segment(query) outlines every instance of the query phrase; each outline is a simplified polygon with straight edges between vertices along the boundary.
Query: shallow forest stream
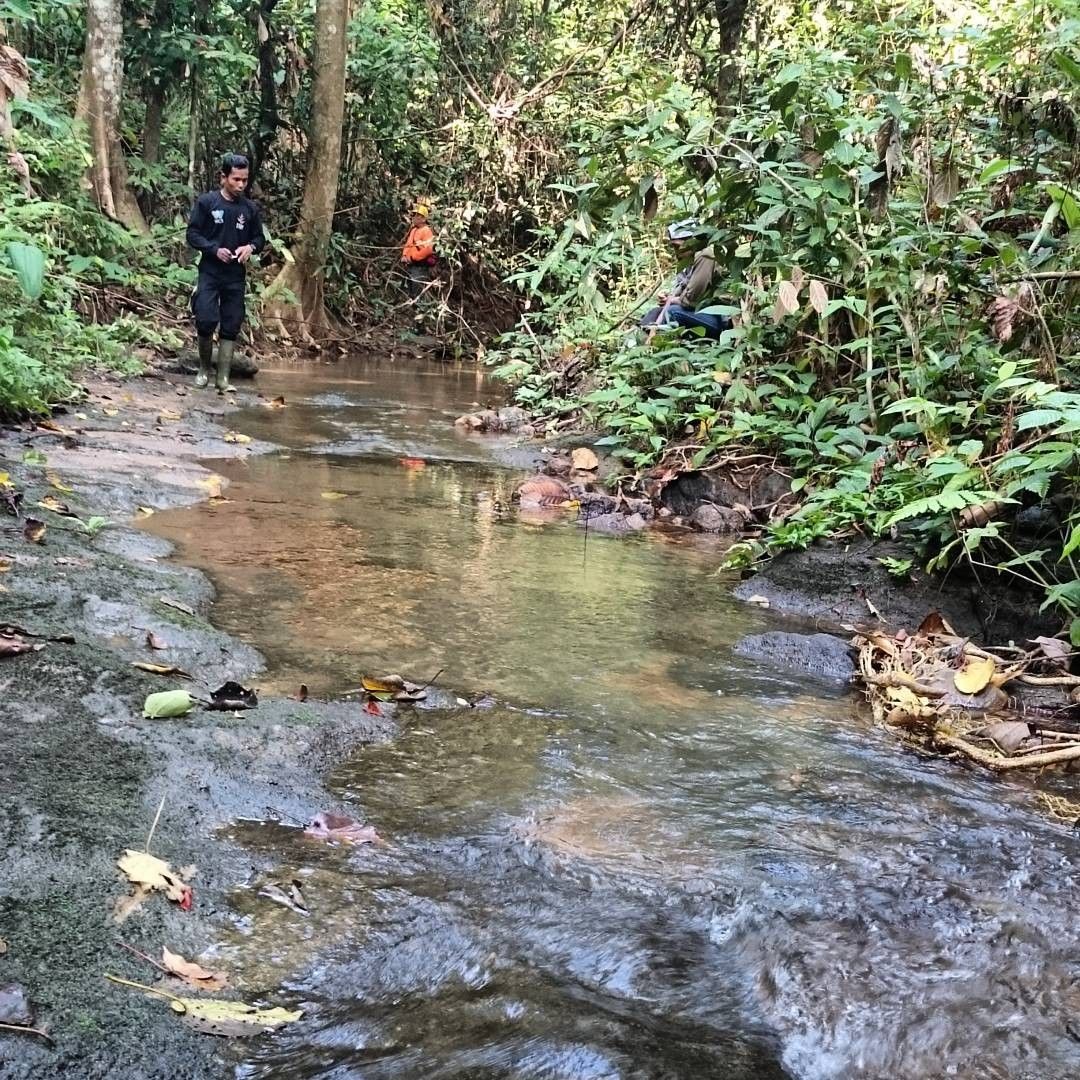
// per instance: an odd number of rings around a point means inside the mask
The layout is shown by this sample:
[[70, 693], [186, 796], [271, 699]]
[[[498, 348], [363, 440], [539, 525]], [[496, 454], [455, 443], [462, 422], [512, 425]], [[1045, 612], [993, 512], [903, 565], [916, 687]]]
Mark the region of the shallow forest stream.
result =
[[242, 844], [279, 852], [283, 879], [299, 879], [312, 914], [238, 907], [225, 950], [257, 986], [283, 985], [307, 1010], [305, 1023], [250, 1047], [237, 1075], [247, 1078], [611, 1078], [1068, 1077], [1080, 1074], [1077, 914], [1074, 836], [1037, 815], [1023, 788], [904, 751], [857, 714], [850, 699], [733, 657], [733, 641], [779, 620], [731, 598], [711, 543], [657, 532], [630, 538], [587, 537], [569, 518], [524, 519], [511, 508], [507, 447], [456, 432], [452, 419], [492, 393], [471, 371], [357, 362], [333, 368], [270, 371], [259, 378], [263, 394], [286, 396], [286, 410], [251, 409], [231, 419], [233, 428], [288, 448], [277, 454], [214, 466], [231, 480], [226, 501], [154, 516], [151, 528], [179, 544], [178, 557], [208, 571], [220, 592], [214, 619], [268, 657], [263, 690], [330, 696], [358, 687], [361, 675], [394, 671], [424, 683], [430, 678], [480, 707], [404, 712], [401, 737], [340, 762], [329, 783], [349, 811], [375, 825], [388, 846], [313, 850], [281, 823], [239, 821], [230, 834]]

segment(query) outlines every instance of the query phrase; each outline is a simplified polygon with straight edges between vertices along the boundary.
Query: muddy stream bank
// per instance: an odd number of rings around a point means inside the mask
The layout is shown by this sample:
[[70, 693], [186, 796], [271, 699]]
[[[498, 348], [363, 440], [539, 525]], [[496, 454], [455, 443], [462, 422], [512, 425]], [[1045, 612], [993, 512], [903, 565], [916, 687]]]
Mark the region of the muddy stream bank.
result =
[[[761, 666], [732, 652], [741, 635], [788, 626], [732, 595], [715, 540], [653, 529], [631, 537], [590, 536], [556, 512], [532, 517], [513, 511], [509, 493], [534, 452], [453, 429], [453, 418], [490, 392], [469, 372], [358, 363], [261, 374], [260, 392], [287, 398], [285, 410], [252, 403], [226, 420], [252, 443], [224, 443], [211, 418], [184, 416], [191, 443], [153, 417], [176, 390], [169, 386], [122, 431], [99, 395], [85, 412], [106, 434], [40, 448], [92, 513], [156, 509], [133, 529], [106, 529], [92, 538], [50, 531], [45, 550], [24, 551], [0, 599], [10, 620], [81, 641], [4, 661], [10, 720], [3, 726], [5, 859], [1, 973], [26, 984], [59, 1043], [56, 1049], [0, 1037], [0, 1076], [323, 1078], [1072, 1077], [1079, 1072], [1074, 835], [1036, 814], [1022, 786], [916, 758], [855, 715], [851, 701], [828, 686]], [[153, 974], [114, 947], [117, 936], [151, 953], [163, 943], [212, 956], [244, 997], [305, 1009], [304, 1020], [275, 1035], [229, 1044], [187, 1032], [159, 1004], [102, 983], [103, 970], [151, 982]], [[210, 684], [230, 676], [261, 688], [260, 708], [237, 718], [140, 719], [142, 695], [163, 685], [130, 668], [148, 629], [170, 637], [170, 658]], [[156, 903], [115, 931], [107, 904], [122, 890], [111, 863], [124, 847], [139, 846], [162, 793], [167, 797], [158, 841], [171, 860], [197, 863], [195, 916]], [[441, 670], [436, 707], [374, 717], [343, 696], [366, 674], [392, 670], [423, 682]], [[292, 824], [329, 807], [374, 824], [388, 846], [341, 849], [306, 842]], [[300, 881], [309, 915], [264, 900], [261, 884]], [[26, 448], [12, 436], [0, 445], [10, 462]], [[163, 595], [191, 606], [190, 618], [159, 602]], [[312, 698], [289, 701], [303, 683]]]

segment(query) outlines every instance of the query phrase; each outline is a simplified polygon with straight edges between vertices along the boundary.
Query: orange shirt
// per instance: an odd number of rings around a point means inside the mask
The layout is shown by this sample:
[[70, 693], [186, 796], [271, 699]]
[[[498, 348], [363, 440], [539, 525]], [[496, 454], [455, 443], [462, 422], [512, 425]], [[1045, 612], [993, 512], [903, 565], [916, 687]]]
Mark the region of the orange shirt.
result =
[[430, 226], [425, 224], [411, 228], [405, 240], [402, 252], [403, 258], [410, 262], [424, 262], [434, 254], [435, 235]]

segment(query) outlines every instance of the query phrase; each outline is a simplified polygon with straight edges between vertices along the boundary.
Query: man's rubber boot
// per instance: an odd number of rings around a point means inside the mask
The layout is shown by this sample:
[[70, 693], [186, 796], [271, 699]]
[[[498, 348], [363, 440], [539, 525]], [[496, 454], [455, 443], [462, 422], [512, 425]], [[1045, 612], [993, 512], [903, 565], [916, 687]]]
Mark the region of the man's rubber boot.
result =
[[195, 387], [204, 388], [208, 386], [211, 372], [213, 349], [213, 338], [199, 336], [198, 341], [198, 373], [195, 380]]
[[235, 346], [235, 342], [231, 340], [221, 340], [218, 347], [215, 384], [219, 394], [235, 391], [229, 383], [229, 378]]

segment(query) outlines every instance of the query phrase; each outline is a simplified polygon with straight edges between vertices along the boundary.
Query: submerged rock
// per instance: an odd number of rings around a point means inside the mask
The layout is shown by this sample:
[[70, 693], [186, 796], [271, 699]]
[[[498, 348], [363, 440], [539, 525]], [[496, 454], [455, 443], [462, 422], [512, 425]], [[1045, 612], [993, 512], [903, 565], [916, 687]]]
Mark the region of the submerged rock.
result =
[[747, 523], [747, 518], [740, 510], [726, 506], [719, 506], [709, 503], [705, 503], [696, 508], [690, 519], [691, 524], [702, 531], [718, 533], [737, 532], [744, 528]]
[[839, 683], [849, 683], [854, 676], [855, 668], [851, 647], [839, 638], [824, 633], [806, 634], [775, 631], [744, 637], [737, 642], [733, 651], [737, 655], [789, 670], [801, 671], [818, 678]]

